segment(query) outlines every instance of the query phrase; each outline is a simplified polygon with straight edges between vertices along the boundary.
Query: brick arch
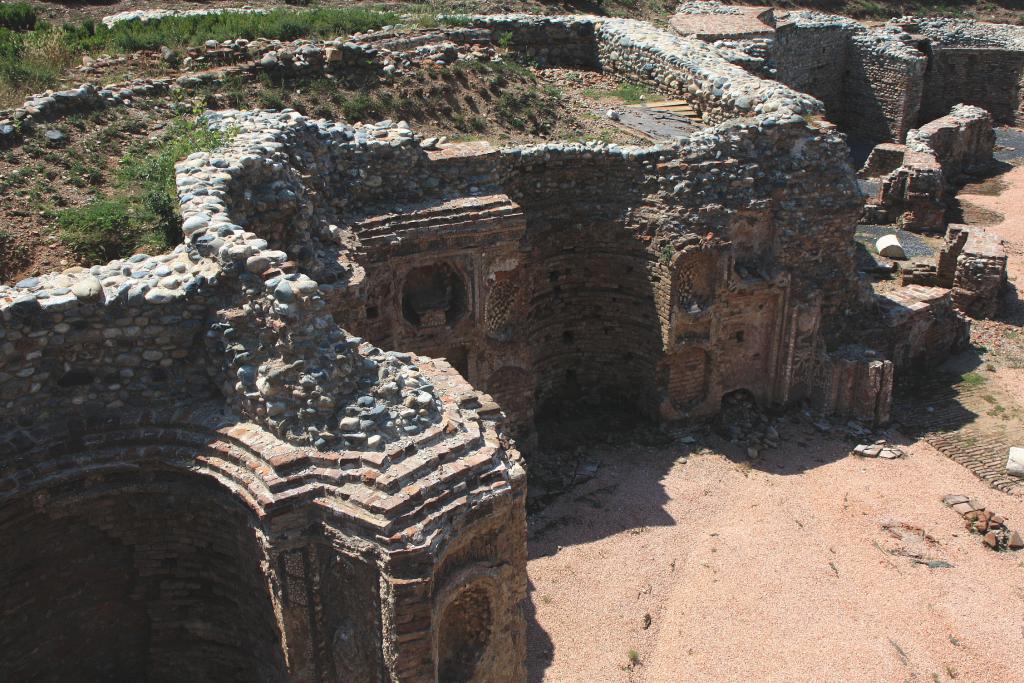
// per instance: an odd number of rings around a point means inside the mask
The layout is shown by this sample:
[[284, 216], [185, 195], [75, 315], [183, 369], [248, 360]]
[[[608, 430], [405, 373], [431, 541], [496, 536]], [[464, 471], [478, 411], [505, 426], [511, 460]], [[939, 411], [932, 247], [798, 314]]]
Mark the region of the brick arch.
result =
[[496, 665], [506, 655], [500, 651], [506, 643], [502, 632], [505, 627], [503, 620], [504, 602], [499, 581], [493, 570], [489, 570], [480, 565], [472, 565], [459, 572], [456, 581], [449, 582], [436, 596], [433, 616], [435, 680], [439, 683], [489, 683], [501, 667]]
[[274, 569], [265, 528], [260, 486], [253, 480], [244, 447], [191, 425], [131, 427], [107, 424], [89, 430], [37, 432], [35, 446], [18, 453], [0, 448], [0, 479], [8, 483], [0, 499], [0, 541], [6, 549], [0, 564], [0, 650], [19, 655], [0, 660], [0, 678], [7, 680], [156, 680], [287, 681], [286, 647]]

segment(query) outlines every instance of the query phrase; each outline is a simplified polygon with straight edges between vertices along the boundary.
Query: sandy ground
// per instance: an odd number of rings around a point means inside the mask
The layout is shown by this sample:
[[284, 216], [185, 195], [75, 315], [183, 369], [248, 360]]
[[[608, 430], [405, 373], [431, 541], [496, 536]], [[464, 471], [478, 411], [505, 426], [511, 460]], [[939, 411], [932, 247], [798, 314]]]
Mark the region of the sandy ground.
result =
[[986, 228], [1003, 239], [1006, 244], [1010, 258], [1008, 264], [1008, 273], [1011, 280], [1019, 284], [1024, 281], [1021, 277], [1024, 272], [1024, 209], [1024, 165], [1014, 167], [999, 177], [1000, 191], [996, 194], [978, 194], [971, 192], [970, 185], [957, 197], [962, 201], [978, 207], [984, 210], [997, 213], [1003, 219], [990, 223]]
[[[922, 443], [909, 446], [907, 458], [891, 462], [847, 456], [850, 445], [790, 432], [787, 445], [750, 467], [708, 450], [679, 462], [684, 447], [632, 451], [610, 450], [592, 454], [602, 464], [596, 477], [547, 508], [531, 529], [529, 574], [531, 583], [530, 681], [637, 681], [1024, 681], [1024, 553], [997, 553], [987, 549], [940, 500], [947, 493], [965, 493], [1010, 519], [1010, 527], [1024, 527], [1024, 500], [992, 490], [959, 465]], [[954, 567], [932, 569], [910, 557], [946, 561]], [[634, 650], [640, 663], [629, 667], [629, 650]]]
[[[1024, 531], [1024, 498], [998, 492], [922, 441], [906, 446], [907, 458], [894, 461], [863, 459], [848, 454], [852, 444], [831, 441], [793, 425], [782, 432], [783, 446], [752, 466], [724, 455], [728, 445], [718, 442], [686, 459], [689, 447], [604, 449], [587, 454], [601, 465], [595, 478], [562, 496], [531, 521], [529, 576], [531, 580], [529, 681], [675, 683], [688, 681], [849, 682], [959, 681], [1005, 683], [1024, 681], [1024, 553], [989, 551], [940, 500], [948, 493], [964, 493], [1009, 519], [1009, 526]], [[959, 194], [968, 221], [983, 224], [1006, 242], [1010, 283], [1024, 288], [1024, 166], [1016, 166]], [[1017, 347], [1023, 306], [1019, 292], [1010, 290], [1001, 321], [975, 323], [982, 341], [1000, 338]], [[1024, 407], [1024, 370], [1001, 361], [997, 353], [991, 387], [1018, 409]], [[942, 560], [953, 567], [932, 569], [921, 560]]]

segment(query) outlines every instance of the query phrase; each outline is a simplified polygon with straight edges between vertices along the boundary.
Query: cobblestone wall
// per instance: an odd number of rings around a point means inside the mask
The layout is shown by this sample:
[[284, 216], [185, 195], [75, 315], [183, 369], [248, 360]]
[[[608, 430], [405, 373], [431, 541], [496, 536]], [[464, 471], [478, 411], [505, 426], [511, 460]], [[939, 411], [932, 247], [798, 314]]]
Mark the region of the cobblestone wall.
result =
[[945, 116], [908, 133], [901, 164], [882, 179], [878, 193], [867, 205], [869, 220], [885, 223], [898, 223], [907, 229], [936, 232], [945, 230], [946, 199], [964, 173], [981, 170], [991, 163], [995, 139], [990, 115], [982, 109], [967, 105], [957, 105]]
[[[553, 144], [497, 150], [474, 144], [435, 148], [399, 122], [356, 126], [310, 121], [294, 112], [220, 112], [207, 121], [235, 135], [221, 151], [193, 155], [176, 166], [186, 244], [173, 252], [39, 277], [0, 290], [0, 499], [7, 509], [37, 515], [30, 502], [66, 486], [90, 489], [97, 470], [150, 482], [172, 473], [188, 487], [209, 486], [247, 508], [244, 522], [211, 530], [214, 513], [197, 504], [195, 528], [182, 526], [180, 538], [203, 541], [244, 530], [260, 542], [233, 554], [241, 568], [224, 566], [248, 594], [270, 587], [241, 614], [211, 616], [211, 625], [238, 620], [260, 623], [253, 675], [294, 680], [524, 680], [526, 576], [525, 470], [498, 403], [466, 382], [493, 390], [526, 434], [538, 402], [618, 397], [670, 420], [715, 414], [727, 393], [744, 388], [766, 405], [809, 399], [825, 411], [884, 421], [893, 369], [938, 358], [963, 336], [945, 290], [907, 293], [878, 316], [885, 354], [829, 354], [848, 319], [866, 311], [853, 263], [853, 232], [862, 205], [843, 139], [821, 116], [821, 102], [733, 67], [711, 47], [627, 19], [506, 17], [472, 20], [547, 60], [598, 66], [692, 100], [712, 127], [664, 145]], [[140, 488], [127, 487], [110, 517], [138, 505]], [[111, 602], [134, 610], [121, 585], [103, 587]], [[151, 656], [147, 644], [130, 642], [130, 666]], [[134, 634], [110, 630], [109, 650]], [[22, 603], [9, 597], [0, 610], [19, 615]], [[151, 605], [158, 622], [170, 612], [158, 601]], [[209, 644], [210, 666], [219, 666], [219, 648]], [[107, 535], [133, 531], [113, 520]], [[206, 632], [185, 644], [207, 647]], [[185, 591], [182, 605], [203, 602]], [[45, 537], [48, 520], [33, 519]], [[414, 354], [426, 349], [448, 361]]]

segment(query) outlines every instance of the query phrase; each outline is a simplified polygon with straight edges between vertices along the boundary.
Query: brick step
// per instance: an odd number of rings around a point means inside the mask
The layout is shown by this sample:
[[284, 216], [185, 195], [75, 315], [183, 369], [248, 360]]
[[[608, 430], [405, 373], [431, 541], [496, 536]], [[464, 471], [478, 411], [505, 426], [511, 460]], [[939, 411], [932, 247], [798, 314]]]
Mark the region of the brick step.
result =
[[353, 231], [359, 234], [378, 225], [420, 219], [429, 216], [440, 218], [455, 214], [464, 214], [489, 210], [504, 207], [508, 210], [513, 208], [516, 213], [520, 212], [518, 207], [503, 195], [488, 195], [484, 196], [447, 201], [433, 206], [417, 207], [409, 207], [401, 211], [372, 216], [356, 222], [352, 226]]
[[483, 223], [493, 222], [501, 218], [517, 215], [509, 211], [495, 210], [468, 212], [441, 217], [435, 216], [420, 218], [413, 218], [399, 222], [387, 223], [357, 232], [360, 238], [364, 241], [395, 234], [416, 231], [423, 231], [439, 228], [450, 230], [466, 227], [477, 226]]
[[[417, 525], [425, 530], [429, 530], [444, 524], [452, 511], [464, 505], [465, 501], [508, 486], [507, 482], [502, 478], [485, 482], [481, 481], [475, 486], [457, 494], [449, 489], [444, 491], [436, 498], [430, 499], [410, 511], [408, 517], [416, 520]], [[408, 521], [404, 518], [398, 522], [408, 525]]]

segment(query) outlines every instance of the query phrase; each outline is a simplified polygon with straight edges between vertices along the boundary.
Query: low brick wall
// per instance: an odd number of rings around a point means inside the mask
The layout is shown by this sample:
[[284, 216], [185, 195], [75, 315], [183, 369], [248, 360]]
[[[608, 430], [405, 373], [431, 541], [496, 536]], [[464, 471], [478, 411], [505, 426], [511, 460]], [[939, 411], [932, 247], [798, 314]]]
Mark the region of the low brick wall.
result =
[[964, 173], [981, 170], [991, 162], [995, 139], [990, 115], [983, 110], [969, 105], [957, 105], [948, 115], [908, 133], [901, 165], [883, 178], [877, 195], [869, 201], [867, 208], [869, 220], [884, 223], [896, 223], [907, 229], [928, 232], [939, 232], [945, 229], [946, 200]]

